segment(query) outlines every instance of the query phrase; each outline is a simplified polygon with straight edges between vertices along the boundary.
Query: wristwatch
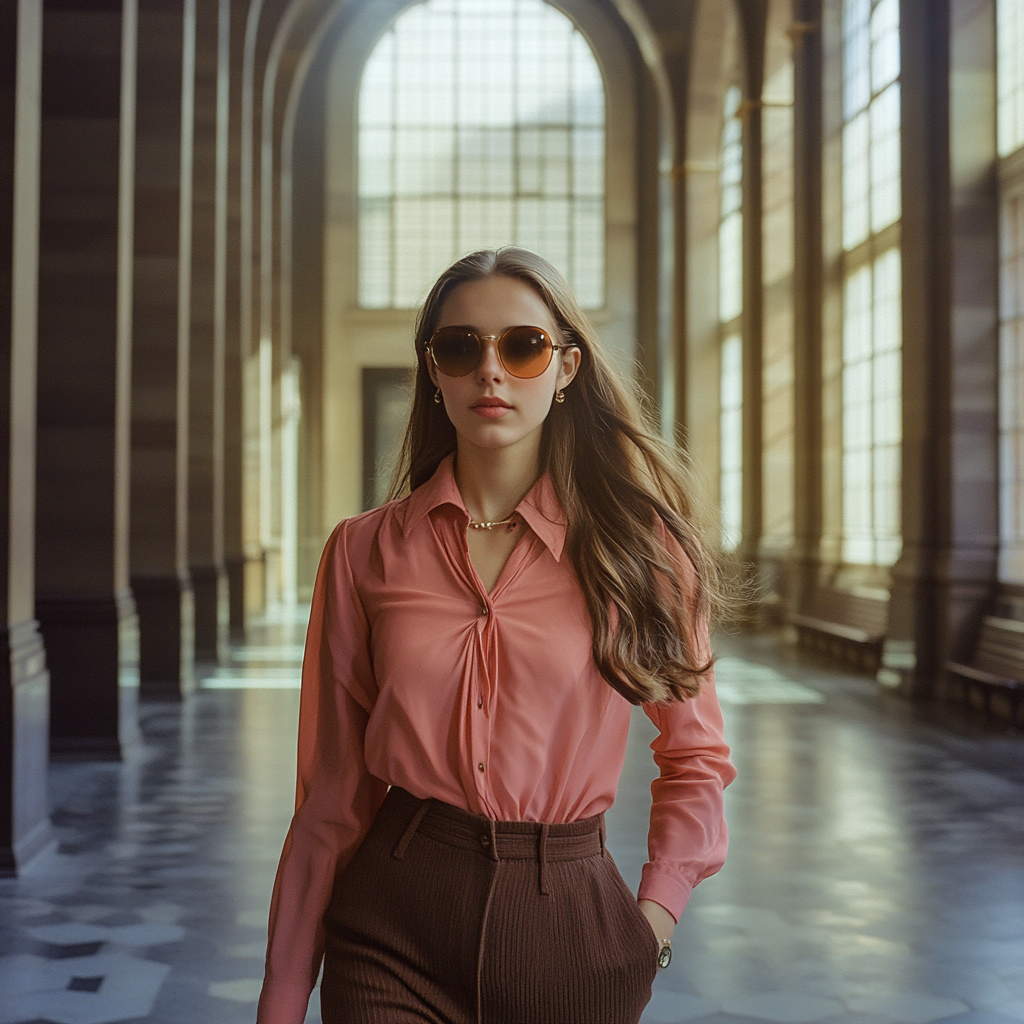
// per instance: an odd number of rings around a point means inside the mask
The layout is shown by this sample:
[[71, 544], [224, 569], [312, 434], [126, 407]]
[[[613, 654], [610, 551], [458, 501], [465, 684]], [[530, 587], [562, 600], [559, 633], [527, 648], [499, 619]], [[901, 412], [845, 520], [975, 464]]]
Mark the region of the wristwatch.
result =
[[671, 945], [671, 940], [667, 939], [663, 939], [657, 954], [657, 960], [659, 969], [663, 969], [668, 967], [671, 961], [672, 956]]

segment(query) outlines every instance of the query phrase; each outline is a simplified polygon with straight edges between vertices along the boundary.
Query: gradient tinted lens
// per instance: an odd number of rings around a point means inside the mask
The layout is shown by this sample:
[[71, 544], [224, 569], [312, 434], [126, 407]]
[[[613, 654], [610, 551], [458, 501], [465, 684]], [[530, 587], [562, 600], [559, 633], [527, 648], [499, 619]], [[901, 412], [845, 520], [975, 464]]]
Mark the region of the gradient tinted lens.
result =
[[543, 373], [549, 365], [552, 353], [552, 344], [546, 333], [537, 328], [525, 326], [512, 328], [503, 335], [499, 343], [499, 356], [506, 370], [513, 375], [520, 378], [533, 378]]
[[430, 350], [436, 366], [444, 374], [457, 377], [467, 375], [479, 364], [481, 350], [481, 342], [475, 333], [464, 328], [452, 327], [439, 329], [433, 336], [430, 343]]
[[[553, 349], [551, 341], [544, 331], [535, 327], [521, 326], [511, 328], [502, 335], [498, 343], [499, 359], [508, 373], [519, 378], [533, 378], [543, 373], [549, 365]], [[470, 329], [456, 326], [441, 328], [434, 333], [429, 346], [435, 364], [440, 371], [448, 376], [465, 376], [474, 370], [480, 362], [482, 347], [481, 339]]]

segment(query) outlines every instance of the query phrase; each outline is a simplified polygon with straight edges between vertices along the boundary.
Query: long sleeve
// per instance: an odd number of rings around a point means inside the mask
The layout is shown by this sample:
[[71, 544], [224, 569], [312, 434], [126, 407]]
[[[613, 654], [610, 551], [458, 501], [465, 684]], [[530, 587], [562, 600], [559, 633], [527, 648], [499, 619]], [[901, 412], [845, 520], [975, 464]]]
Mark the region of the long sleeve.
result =
[[653, 799], [648, 840], [649, 861], [644, 866], [638, 896], [662, 904], [678, 921], [694, 885], [718, 871], [724, 864], [728, 843], [723, 804], [723, 789], [736, 777], [722, 733], [722, 721], [711, 673], [703, 681], [700, 695], [681, 704], [645, 705], [645, 711], [660, 731], [651, 746], [661, 774], [652, 784]]
[[369, 828], [388, 789], [366, 769], [364, 747], [366, 726], [376, 695], [369, 645], [369, 627], [352, 579], [344, 522], [333, 533], [322, 556], [314, 592], [303, 663], [299, 723], [296, 809], [283, 849], [272, 897], [265, 976], [257, 1017], [259, 1024], [301, 1024], [322, 962], [324, 938], [322, 919], [331, 898], [335, 874], [347, 865]]
[[[661, 904], [678, 920], [695, 885], [722, 868], [729, 843], [724, 814], [723, 790], [735, 777], [723, 731], [723, 719], [715, 690], [713, 670], [701, 679], [700, 695], [683, 702], [644, 705], [644, 710], [660, 732], [651, 745], [660, 774], [652, 784], [652, 808], [648, 840], [649, 862], [644, 866], [638, 896]], [[691, 656], [702, 663], [712, 656], [707, 623], [699, 619], [691, 624]], [[684, 597], [692, 598], [696, 574], [692, 563], [677, 543], [670, 541], [669, 546], [675, 553]]]

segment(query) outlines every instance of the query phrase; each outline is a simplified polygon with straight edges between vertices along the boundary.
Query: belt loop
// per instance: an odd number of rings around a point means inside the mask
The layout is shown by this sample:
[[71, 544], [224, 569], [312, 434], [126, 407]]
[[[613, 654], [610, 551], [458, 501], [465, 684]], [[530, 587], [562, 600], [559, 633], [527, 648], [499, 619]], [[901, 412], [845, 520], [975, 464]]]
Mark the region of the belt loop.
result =
[[547, 895], [548, 891], [546, 885], [546, 872], [547, 844], [549, 832], [549, 823], [542, 823], [539, 835], [539, 849], [538, 853], [539, 871], [539, 886], [541, 895]]
[[488, 823], [490, 838], [490, 850], [491, 858], [496, 861], [501, 861], [501, 856], [499, 849], [498, 834], [496, 828], [496, 820], [488, 818]]
[[393, 855], [395, 859], [401, 859], [424, 817], [430, 808], [432, 802], [429, 798], [424, 800], [416, 811], [395, 848], [394, 847]]
[[602, 859], [605, 855], [606, 847], [605, 848], [606, 832], [606, 828], [603, 814], [602, 814], [599, 827], [600, 846]]

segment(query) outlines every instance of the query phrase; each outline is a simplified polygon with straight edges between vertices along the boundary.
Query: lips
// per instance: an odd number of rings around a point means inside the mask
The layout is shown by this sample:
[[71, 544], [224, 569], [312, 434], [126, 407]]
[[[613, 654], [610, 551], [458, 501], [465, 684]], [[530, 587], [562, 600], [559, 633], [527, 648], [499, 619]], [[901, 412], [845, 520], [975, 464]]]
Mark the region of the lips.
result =
[[511, 405], [500, 398], [489, 396], [477, 400], [470, 408], [480, 417], [489, 420], [501, 419], [512, 410]]

